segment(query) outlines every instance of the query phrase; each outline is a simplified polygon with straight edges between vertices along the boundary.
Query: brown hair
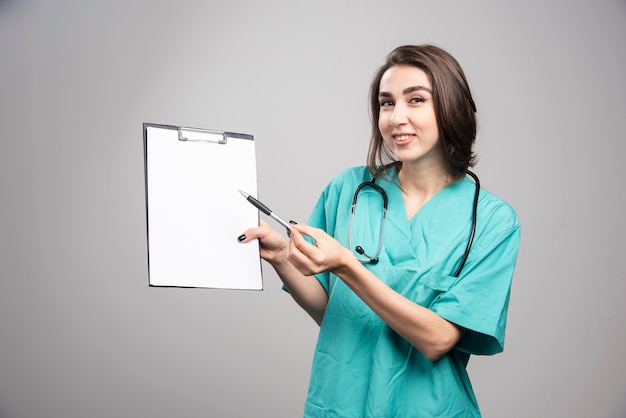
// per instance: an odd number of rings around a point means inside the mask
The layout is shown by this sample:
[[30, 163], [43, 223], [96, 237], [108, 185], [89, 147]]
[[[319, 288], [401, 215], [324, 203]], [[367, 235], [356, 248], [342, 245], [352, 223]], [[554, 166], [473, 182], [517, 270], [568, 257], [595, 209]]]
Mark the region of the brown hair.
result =
[[475, 156], [472, 149], [475, 140], [477, 124], [475, 113], [476, 109], [467, 80], [461, 67], [455, 58], [441, 48], [431, 45], [407, 45], [396, 48], [387, 56], [385, 64], [378, 69], [371, 84], [369, 97], [371, 114], [372, 132], [367, 160], [369, 171], [376, 177], [383, 175], [388, 164], [400, 166], [401, 162], [397, 161], [384, 142], [378, 126], [380, 111], [379, 96], [379, 87], [382, 76], [390, 68], [397, 65], [407, 65], [417, 67], [426, 73], [432, 86], [434, 107], [439, 131], [439, 137], [448, 161], [450, 173], [454, 179], [460, 179], [475, 162]]

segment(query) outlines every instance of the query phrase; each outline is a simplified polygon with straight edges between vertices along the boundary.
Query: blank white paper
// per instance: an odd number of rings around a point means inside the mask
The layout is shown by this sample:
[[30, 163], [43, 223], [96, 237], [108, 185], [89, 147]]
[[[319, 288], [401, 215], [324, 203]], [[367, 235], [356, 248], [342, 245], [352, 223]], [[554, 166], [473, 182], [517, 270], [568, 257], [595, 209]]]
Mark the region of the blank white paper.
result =
[[240, 195], [238, 188], [257, 196], [256, 160], [254, 140], [228, 137], [226, 144], [192, 140], [179, 141], [177, 127], [146, 126], [146, 180], [149, 272], [149, 284], [153, 286], [166, 286], [262, 290], [261, 262], [258, 241], [242, 244], [236, 240], [245, 230], [259, 224], [259, 215], [257, 210]]

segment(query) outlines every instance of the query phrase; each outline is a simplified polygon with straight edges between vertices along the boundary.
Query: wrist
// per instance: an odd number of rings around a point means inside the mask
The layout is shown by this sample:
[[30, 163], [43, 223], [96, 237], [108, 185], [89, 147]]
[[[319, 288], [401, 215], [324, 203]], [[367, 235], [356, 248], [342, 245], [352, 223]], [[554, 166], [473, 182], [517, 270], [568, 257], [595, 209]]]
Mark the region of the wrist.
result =
[[353, 255], [351, 251], [344, 247], [339, 257], [337, 266], [334, 270], [333, 273], [342, 278], [346, 276], [353, 268], [354, 262], [360, 264], [357, 258]]
[[273, 253], [272, 257], [264, 258], [270, 265], [276, 269], [278, 269], [284, 266], [289, 264], [288, 257], [288, 250], [285, 246], [285, 249], [281, 251]]

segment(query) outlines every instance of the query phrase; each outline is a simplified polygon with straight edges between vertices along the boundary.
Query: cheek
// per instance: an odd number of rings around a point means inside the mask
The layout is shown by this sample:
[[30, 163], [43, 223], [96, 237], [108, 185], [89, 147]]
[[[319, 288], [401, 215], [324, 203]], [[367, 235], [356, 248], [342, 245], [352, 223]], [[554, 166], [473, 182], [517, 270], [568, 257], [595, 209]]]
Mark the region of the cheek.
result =
[[378, 121], [378, 127], [381, 132], [382, 132], [389, 127], [389, 123], [388, 118], [387, 118], [382, 115], [380, 115]]
[[431, 127], [433, 129], [438, 130], [438, 125], [436, 116], [434, 112], [434, 110], [432, 110], [432, 111], [425, 115], [424, 119], [424, 123]]

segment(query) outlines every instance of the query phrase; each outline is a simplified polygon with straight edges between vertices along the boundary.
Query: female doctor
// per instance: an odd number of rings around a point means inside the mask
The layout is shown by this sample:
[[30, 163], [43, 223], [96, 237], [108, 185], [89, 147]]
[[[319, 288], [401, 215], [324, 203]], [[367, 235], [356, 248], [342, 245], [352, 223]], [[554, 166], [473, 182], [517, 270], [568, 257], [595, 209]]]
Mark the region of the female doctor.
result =
[[309, 389], [304, 411], [304, 417], [476, 417], [481, 415], [465, 368], [471, 354], [490, 355], [503, 351], [510, 287], [519, 244], [520, 228], [515, 212], [507, 203], [480, 187], [477, 178], [470, 180], [466, 175], [476, 159], [472, 150], [476, 133], [476, 111], [467, 80], [458, 62], [444, 50], [431, 45], [402, 46], [392, 51], [374, 77], [370, 90], [372, 133], [367, 166], [350, 168], [337, 175], [324, 190], [307, 224], [293, 224], [288, 242], [265, 222], [239, 236], [241, 243], [260, 239], [262, 257], [273, 266], [292, 298], [321, 326], [312, 366]]

